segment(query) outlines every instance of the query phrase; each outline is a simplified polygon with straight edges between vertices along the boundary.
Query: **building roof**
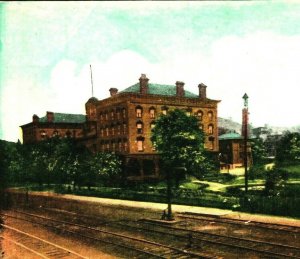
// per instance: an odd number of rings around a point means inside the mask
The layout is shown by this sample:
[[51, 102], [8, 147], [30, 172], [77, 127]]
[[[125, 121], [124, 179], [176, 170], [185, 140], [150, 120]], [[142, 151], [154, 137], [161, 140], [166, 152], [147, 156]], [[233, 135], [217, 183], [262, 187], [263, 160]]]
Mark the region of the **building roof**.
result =
[[242, 139], [242, 136], [239, 134], [234, 132], [230, 132], [230, 133], [223, 134], [219, 136], [219, 140], [223, 140], [238, 139]]
[[[86, 122], [86, 116], [81, 114], [75, 114], [57, 113], [53, 113], [54, 116], [53, 123], [82, 123]], [[40, 118], [39, 117], [39, 122], [45, 123], [49, 121], [47, 121], [47, 116], [45, 116]]]
[[[174, 85], [169, 85], [157, 84], [149, 83], [148, 86], [148, 94], [158, 95], [175, 96], [176, 96], [176, 86]], [[140, 93], [140, 84], [138, 83], [135, 84], [127, 88], [122, 91], [119, 92], [121, 93]], [[193, 98], [199, 98], [199, 96], [186, 90], [185, 89], [185, 93], [184, 97]]]

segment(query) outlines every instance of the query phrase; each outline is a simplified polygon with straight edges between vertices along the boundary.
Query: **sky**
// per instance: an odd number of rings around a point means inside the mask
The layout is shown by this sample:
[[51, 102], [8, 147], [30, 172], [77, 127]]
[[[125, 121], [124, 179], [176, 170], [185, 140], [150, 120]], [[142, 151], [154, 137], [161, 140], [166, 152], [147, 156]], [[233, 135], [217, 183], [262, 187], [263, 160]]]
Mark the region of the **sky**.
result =
[[218, 106], [218, 116], [241, 122], [244, 92], [249, 96], [249, 120], [253, 126], [295, 126], [300, 124], [299, 116], [300, 58], [300, 1], [256, 1], [168, 2], [142, 1], [112, 2], [4, 2], [0, 4], [0, 139], [15, 141], [21, 138], [19, 126], [32, 121], [32, 115], [45, 116], [46, 111], [85, 114], [85, 103], [91, 96], [90, 63], [93, 71], [94, 96], [100, 99], [109, 97], [109, 88], [114, 87], [122, 90], [136, 83], [142, 73], [146, 74], [151, 83], [169, 84], [174, 85], [176, 81], [185, 81], [185, 89], [198, 94], [198, 83], [207, 84], [207, 97], [221, 101]]

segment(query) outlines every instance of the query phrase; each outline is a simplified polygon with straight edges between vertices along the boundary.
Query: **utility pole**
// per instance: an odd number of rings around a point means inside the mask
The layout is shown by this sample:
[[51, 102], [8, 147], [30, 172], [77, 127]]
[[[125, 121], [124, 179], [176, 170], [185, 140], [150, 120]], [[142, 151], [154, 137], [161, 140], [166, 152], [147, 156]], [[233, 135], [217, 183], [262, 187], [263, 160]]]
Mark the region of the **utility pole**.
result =
[[91, 63], [90, 65], [90, 69], [91, 79], [92, 93], [92, 98], [94, 96], [93, 89], [93, 81], [92, 70]]
[[245, 177], [245, 194], [249, 193], [248, 192], [248, 170], [247, 166], [248, 166], [247, 148], [248, 138], [248, 98], [249, 98], [246, 92], [242, 98], [244, 99], [244, 106], [242, 114], [243, 114], [242, 123], [242, 133], [244, 137], [244, 159]]

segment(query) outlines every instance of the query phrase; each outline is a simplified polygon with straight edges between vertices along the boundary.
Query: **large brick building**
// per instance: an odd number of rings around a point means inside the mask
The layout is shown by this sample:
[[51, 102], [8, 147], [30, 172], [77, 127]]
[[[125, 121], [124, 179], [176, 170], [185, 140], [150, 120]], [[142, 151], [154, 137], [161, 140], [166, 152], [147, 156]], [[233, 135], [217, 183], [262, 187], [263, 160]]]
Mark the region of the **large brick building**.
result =
[[[147, 178], [158, 177], [159, 169], [159, 158], [150, 140], [151, 130], [155, 125], [155, 119], [162, 114], [166, 114], [168, 111], [176, 108], [185, 110], [187, 114], [198, 117], [199, 122], [199, 126], [205, 134], [205, 148], [217, 154], [219, 150], [218, 137], [217, 112], [217, 105], [219, 101], [207, 98], [206, 93], [206, 85], [202, 84], [198, 85], [199, 94], [197, 95], [184, 89], [184, 83], [178, 81], [173, 85], [166, 85], [149, 83], [149, 79], [143, 73], [137, 83], [119, 92], [115, 87], [110, 89], [110, 97], [102, 100], [99, 100], [94, 97], [90, 98], [85, 105], [86, 111], [86, 117], [80, 117], [78, 125], [73, 124], [76, 135], [79, 141], [83, 143], [90, 148], [97, 151], [110, 151], [122, 155], [128, 175], [136, 179], [143, 179]], [[34, 122], [22, 126], [24, 138], [24, 144], [26, 139], [25, 134], [26, 128], [34, 128]], [[46, 131], [52, 134], [56, 126], [52, 126]], [[63, 130], [61, 134], [67, 134]], [[35, 135], [40, 133], [34, 132]]]
[[178, 82], [174, 85], [165, 85], [149, 83], [149, 79], [143, 73], [138, 82], [120, 92], [115, 88], [110, 89], [110, 97], [102, 100], [92, 98], [86, 103], [87, 121], [97, 121], [97, 137], [94, 143], [99, 151], [110, 151], [122, 154], [125, 158], [125, 162], [128, 173], [142, 178], [153, 177], [157, 177], [159, 169], [158, 157], [150, 139], [151, 130], [155, 125], [155, 120], [160, 114], [165, 114], [170, 110], [177, 108], [184, 110], [191, 116], [196, 116], [199, 120], [199, 127], [205, 132], [205, 148], [213, 152], [218, 152], [219, 148], [218, 142], [217, 117], [217, 105], [219, 101], [208, 99], [206, 95], [206, 87], [203, 83], [198, 85], [199, 94], [197, 95], [185, 90], [183, 82]]

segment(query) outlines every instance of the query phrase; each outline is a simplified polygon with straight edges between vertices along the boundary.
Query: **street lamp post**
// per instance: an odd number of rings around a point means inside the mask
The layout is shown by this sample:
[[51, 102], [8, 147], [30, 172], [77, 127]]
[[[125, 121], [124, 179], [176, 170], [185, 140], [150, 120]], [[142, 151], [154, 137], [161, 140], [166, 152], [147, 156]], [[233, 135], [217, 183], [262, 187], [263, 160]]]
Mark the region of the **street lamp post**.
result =
[[245, 177], [245, 192], [247, 195], [248, 189], [248, 170], [247, 165], [248, 167], [247, 155], [247, 151], [248, 133], [248, 95], [245, 93], [243, 97], [244, 101], [243, 116], [242, 133], [244, 136], [244, 159]]

